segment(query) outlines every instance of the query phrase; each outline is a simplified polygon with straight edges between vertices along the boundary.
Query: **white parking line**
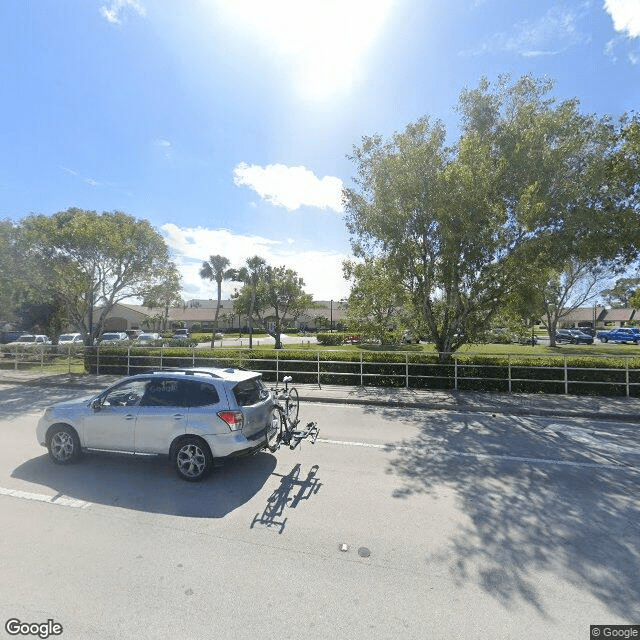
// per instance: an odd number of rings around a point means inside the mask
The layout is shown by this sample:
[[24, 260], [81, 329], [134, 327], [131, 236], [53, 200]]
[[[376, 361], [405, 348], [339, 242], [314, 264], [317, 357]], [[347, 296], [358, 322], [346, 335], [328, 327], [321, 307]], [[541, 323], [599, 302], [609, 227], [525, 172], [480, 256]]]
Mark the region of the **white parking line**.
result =
[[534, 464], [544, 464], [588, 468], [603, 468], [636, 471], [635, 467], [631, 465], [588, 462], [580, 462], [564, 460], [532, 458], [528, 457], [514, 456], [506, 454], [491, 454], [453, 451], [449, 451], [442, 449], [432, 449], [426, 448], [376, 444], [360, 442], [334, 440], [318, 438], [317, 442], [339, 445], [381, 449], [389, 451], [410, 451], [422, 455], [460, 457], [465, 457], [478, 459], [515, 461], [520, 462], [526, 462]]
[[91, 503], [59, 494], [55, 496], [51, 496], [43, 494], [34, 493], [18, 490], [0, 487], [0, 495], [5, 495], [23, 500], [27, 500], [45, 502], [50, 504], [66, 506], [74, 508], [86, 508], [92, 505]]

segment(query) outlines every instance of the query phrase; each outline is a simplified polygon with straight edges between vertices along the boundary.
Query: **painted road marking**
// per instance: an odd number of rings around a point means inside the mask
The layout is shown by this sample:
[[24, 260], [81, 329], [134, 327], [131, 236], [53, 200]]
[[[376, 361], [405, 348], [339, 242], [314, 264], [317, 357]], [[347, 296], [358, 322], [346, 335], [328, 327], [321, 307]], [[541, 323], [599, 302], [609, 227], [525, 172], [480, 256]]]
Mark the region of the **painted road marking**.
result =
[[92, 503], [77, 499], [76, 499], [60, 494], [53, 496], [0, 487], [0, 495], [5, 495], [23, 500], [27, 500], [45, 502], [50, 504], [66, 506], [74, 508], [88, 508]]
[[604, 468], [622, 470], [636, 470], [633, 465], [589, 462], [580, 462], [564, 460], [535, 458], [509, 455], [505, 454], [490, 454], [469, 452], [451, 451], [442, 449], [376, 444], [359, 442], [334, 440], [318, 438], [316, 442], [338, 445], [382, 449], [388, 451], [408, 451], [417, 453], [421, 455], [462, 457], [491, 460], [501, 460], [563, 466], [590, 468]]

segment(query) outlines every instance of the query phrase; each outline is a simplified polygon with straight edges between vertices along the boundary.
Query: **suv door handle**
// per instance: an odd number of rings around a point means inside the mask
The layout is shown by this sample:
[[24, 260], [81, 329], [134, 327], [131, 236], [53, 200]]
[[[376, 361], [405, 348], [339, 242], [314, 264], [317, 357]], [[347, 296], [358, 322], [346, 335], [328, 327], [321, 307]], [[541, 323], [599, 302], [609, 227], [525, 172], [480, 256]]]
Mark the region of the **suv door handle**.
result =
[[184, 418], [185, 416], [186, 415], [179, 413], [177, 413], [173, 415], [173, 418], [176, 420], [180, 420]]

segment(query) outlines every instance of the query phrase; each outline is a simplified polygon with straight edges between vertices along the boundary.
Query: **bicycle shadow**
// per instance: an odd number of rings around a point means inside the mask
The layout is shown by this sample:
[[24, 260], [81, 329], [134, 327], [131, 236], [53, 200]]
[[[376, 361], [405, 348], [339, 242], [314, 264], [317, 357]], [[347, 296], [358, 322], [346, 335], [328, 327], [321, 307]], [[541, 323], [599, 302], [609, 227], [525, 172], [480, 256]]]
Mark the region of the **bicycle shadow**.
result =
[[[313, 465], [309, 471], [306, 478], [302, 480], [299, 479], [301, 466], [298, 462], [287, 475], [275, 474], [281, 478], [280, 484], [267, 499], [267, 504], [261, 514], [256, 514], [249, 528], [261, 525], [270, 528], [277, 528], [279, 535], [283, 533], [288, 517], [282, 518], [287, 507], [291, 509], [296, 508], [301, 501], [307, 500], [313, 495], [318, 493], [322, 484], [316, 476], [319, 469], [319, 465]], [[297, 493], [293, 493], [297, 487]]]

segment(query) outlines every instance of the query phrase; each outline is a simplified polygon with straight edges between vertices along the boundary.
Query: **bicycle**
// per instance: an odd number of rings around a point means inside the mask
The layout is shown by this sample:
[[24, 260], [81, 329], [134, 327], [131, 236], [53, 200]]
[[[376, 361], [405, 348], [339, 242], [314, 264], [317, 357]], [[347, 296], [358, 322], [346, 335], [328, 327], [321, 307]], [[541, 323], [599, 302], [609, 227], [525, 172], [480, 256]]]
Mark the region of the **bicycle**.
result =
[[301, 440], [310, 437], [313, 445], [320, 431], [315, 422], [308, 423], [304, 429], [297, 429], [299, 422], [299, 395], [295, 387], [288, 388], [292, 379], [289, 375], [282, 379], [285, 384], [285, 390], [272, 389], [274, 404], [271, 419], [266, 432], [266, 446], [271, 452], [275, 452], [280, 446], [281, 442], [293, 449], [298, 445]]

